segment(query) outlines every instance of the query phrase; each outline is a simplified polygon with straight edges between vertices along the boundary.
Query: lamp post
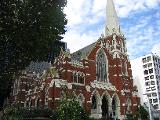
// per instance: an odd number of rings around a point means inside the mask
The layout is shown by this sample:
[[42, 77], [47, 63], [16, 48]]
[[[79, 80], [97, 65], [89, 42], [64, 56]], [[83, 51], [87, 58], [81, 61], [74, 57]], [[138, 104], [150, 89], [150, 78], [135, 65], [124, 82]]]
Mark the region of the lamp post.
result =
[[148, 96], [148, 94], [142, 94], [147, 96], [148, 106], [149, 112], [149, 116], [150, 120], [152, 120], [152, 114], [150, 102]]

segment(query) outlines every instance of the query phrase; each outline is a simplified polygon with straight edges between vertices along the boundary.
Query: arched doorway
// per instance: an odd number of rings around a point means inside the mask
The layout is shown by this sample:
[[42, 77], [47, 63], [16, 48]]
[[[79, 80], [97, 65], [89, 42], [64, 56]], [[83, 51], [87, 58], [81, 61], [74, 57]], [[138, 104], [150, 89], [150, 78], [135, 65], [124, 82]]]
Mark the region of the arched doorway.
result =
[[116, 116], [116, 109], [117, 107], [115, 97], [114, 97], [112, 101], [112, 106], [113, 116]]
[[102, 99], [102, 104], [101, 108], [102, 110], [102, 118], [106, 120], [109, 119], [109, 110], [108, 101], [104, 95]]
[[97, 109], [97, 103], [96, 96], [94, 94], [92, 97], [92, 106], [91, 104], [92, 109]]
[[93, 91], [90, 99], [91, 101], [91, 117], [95, 118], [96, 119], [100, 119], [102, 115], [101, 112], [101, 98], [98, 92], [99, 91], [94, 90], [96, 91]]
[[112, 98], [112, 105], [111, 103], [112, 107], [112, 114], [109, 116], [114, 119], [119, 119], [120, 115], [120, 102], [119, 98], [117, 94], [114, 94]]

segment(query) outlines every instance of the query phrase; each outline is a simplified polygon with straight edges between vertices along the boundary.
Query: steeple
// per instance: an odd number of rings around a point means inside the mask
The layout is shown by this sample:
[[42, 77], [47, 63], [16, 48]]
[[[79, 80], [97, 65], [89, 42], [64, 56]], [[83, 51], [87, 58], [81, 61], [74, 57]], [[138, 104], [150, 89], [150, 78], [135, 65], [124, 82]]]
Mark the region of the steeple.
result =
[[112, 35], [112, 33], [115, 33], [120, 34], [120, 31], [118, 19], [117, 15], [113, 1], [114, 0], [107, 0], [106, 13], [106, 21], [105, 32], [105, 36]]

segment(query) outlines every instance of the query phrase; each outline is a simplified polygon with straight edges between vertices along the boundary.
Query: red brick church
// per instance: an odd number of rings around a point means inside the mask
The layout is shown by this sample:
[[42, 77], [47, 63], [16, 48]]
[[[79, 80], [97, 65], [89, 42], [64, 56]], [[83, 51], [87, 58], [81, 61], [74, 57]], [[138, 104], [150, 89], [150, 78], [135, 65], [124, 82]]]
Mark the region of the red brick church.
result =
[[139, 104], [139, 99], [137, 96], [137, 92], [136, 87], [133, 87], [133, 83], [132, 72], [130, 62], [127, 53], [126, 44], [126, 40], [124, 36], [121, 31], [118, 21], [118, 19], [113, 2], [113, 0], [107, 0], [107, 9], [106, 7], [107, 20], [105, 28], [105, 35], [102, 35], [96, 42], [77, 51], [71, 54], [67, 51], [62, 50], [59, 56], [55, 59], [53, 64], [46, 65], [42, 64], [36, 66], [35, 64], [30, 68], [40, 67], [37, 69], [42, 71], [38, 73], [30, 70], [23, 72], [23, 76], [16, 80], [13, 87], [13, 104], [18, 104], [24, 107], [42, 107], [55, 108], [59, 100], [63, 99], [67, 91], [74, 94], [76, 99], [85, 110], [89, 112], [91, 117], [97, 118], [101, 118], [103, 117], [108, 118], [111, 116], [120, 120], [124, 119], [126, 114], [135, 112]]

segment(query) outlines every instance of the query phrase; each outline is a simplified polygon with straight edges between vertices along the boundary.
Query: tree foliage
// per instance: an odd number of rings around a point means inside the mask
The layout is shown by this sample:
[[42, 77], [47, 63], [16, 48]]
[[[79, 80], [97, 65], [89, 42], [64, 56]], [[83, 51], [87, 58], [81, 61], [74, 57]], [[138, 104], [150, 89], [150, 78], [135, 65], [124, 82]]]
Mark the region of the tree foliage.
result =
[[3, 115], [2, 120], [16, 120], [31, 119], [40, 117], [45, 118], [52, 118], [52, 115], [54, 118], [54, 111], [50, 109], [46, 108], [45, 109], [39, 108], [23, 108], [8, 106], [6, 107], [5, 107], [3, 111]]
[[89, 118], [88, 114], [86, 112], [82, 106], [80, 106], [79, 102], [78, 102], [74, 93], [66, 92], [65, 91], [65, 96], [62, 97], [64, 98], [60, 101], [59, 106], [57, 109], [57, 114], [56, 119], [59, 120], [94, 120], [93, 118]]
[[0, 3], [0, 83], [1, 81], [0, 88], [0, 96], [6, 97], [9, 93], [10, 86], [12, 83], [12, 81], [20, 70], [22, 70], [27, 66], [28, 66], [31, 61], [47, 61], [47, 55], [51, 50], [51, 45], [53, 45], [54, 41], [62, 39], [62, 36], [65, 32], [65, 26], [67, 22], [63, 10], [66, 5], [66, 0], [1, 0]]
[[61, 101], [60, 107], [55, 111], [47, 108], [24, 108], [9, 106], [5, 107], [3, 111], [3, 115], [2, 120], [17, 120], [30, 119], [34, 119], [39, 120], [39, 118], [44, 118], [54, 120], [96, 120], [92, 118], [89, 118], [87, 114], [85, 113], [84, 109], [80, 106], [78, 102], [73, 100], [68, 100], [64, 99], [66, 100]]
[[84, 109], [80, 106], [79, 102], [72, 99], [64, 99], [66, 100], [62, 100], [60, 103], [60, 105], [57, 111], [57, 120], [95, 120], [93, 119], [88, 117], [88, 116]]
[[143, 120], [148, 120], [149, 118], [149, 114], [146, 109], [142, 106], [139, 106], [137, 109], [137, 111], [131, 114], [127, 114], [127, 120], [138, 120], [138, 118], [142, 119]]
[[147, 120], [148, 118], [149, 120], [149, 114], [147, 110], [142, 106], [141, 105], [138, 109], [138, 111], [140, 115], [141, 119]]

